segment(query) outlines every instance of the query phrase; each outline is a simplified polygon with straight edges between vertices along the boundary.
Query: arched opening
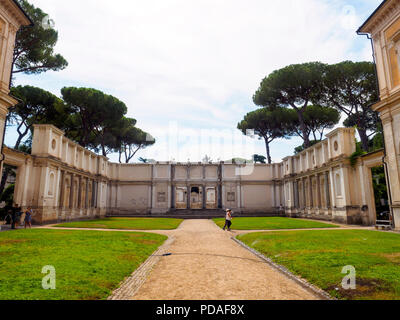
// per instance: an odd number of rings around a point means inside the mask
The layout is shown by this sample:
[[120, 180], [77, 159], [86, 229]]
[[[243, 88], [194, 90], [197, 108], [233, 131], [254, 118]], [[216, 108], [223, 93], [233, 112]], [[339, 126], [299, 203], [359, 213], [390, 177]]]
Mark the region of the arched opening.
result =
[[53, 196], [54, 194], [55, 179], [55, 175], [54, 172], [51, 172], [49, 176], [49, 183], [48, 192], [48, 196]]
[[202, 209], [203, 205], [202, 196], [202, 192], [200, 187], [196, 186], [192, 187], [191, 188], [190, 199], [191, 205], [191, 209]]
[[[5, 176], [7, 178], [4, 181], [4, 187], [2, 184], [2, 192], [0, 195], [0, 225], [6, 224], [6, 225], [10, 224], [11, 226], [11, 221], [10, 216], [8, 216], [9, 211], [12, 207], [14, 203], [18, 201], [15, 196], [17, 189], [17, 167], [8, 164], [4, 164], [3, 169], [2, 176]], [[16, 203], [20, 206], [22, 204]]]

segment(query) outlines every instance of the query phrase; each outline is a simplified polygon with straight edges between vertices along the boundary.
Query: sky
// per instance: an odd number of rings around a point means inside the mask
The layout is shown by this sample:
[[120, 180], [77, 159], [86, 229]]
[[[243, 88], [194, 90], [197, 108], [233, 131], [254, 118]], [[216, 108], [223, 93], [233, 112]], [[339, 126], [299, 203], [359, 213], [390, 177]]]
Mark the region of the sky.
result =
[[[253, 154], [266, 154], [264, 142], [252, 137], [245, 137], [236, 127], [246, 113], [256, 110], [252, 97], [263, 79], [274, 70], [293, 64], [314, 61], [336, 63], [344, 60], [363, 61], [372, 61], [371, 45], [367, 37], [356, 35], [356, 30], [380, 4], [380, 0], [206, 0], [56, 0], [30, 0], [34, 5], [41, 8], [55, 23], [54, 27], [59, 33], [59, 38], [55, 51], [63, 55], [70, 64], [65, 70], [58, 72], [47, 72], [40, 75], [17, 75], [14, 84], [38, 86], [59, 96], [61, 88], [68, 86], [96, 88], [123, 101], [128, 107], [128, 116], [137, 119], [137, 126], [153, 135], [157, 141], [153, 147], [141, 151], [137, 156], [160, 161], [201, 161], [206, 155], [214, 161], [226, 160], [236, 157], [250, 159]], [[277, 140], [271, 144], [273, 161], [277, 162], [293, 153], [294, 148], [303, 143], [298, 137], [287, 140]], [[6, 145], [12, 145], [16, 138], [12, 128], [8, 130], [6, 138]], [[117, 155], [109, 155], [111, 161], [117, 161]]]

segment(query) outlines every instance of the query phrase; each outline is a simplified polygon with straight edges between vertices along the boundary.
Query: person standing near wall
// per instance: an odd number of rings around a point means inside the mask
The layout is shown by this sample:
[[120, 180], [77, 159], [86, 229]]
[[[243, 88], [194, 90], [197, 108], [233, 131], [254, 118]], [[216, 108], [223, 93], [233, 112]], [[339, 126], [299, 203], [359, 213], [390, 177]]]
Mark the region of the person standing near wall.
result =
[[20, 215], [21, 209], [17, 204], [14, 204], [14, 205], [11, 210], [11, 229], [16, 229], [18, 221], [20, 218], [19, 213]]
[[232, 211], [229, 209], [226, 210], [226, 215], [225, 224], [223, 228], [224, 232], [226, 227], [227, 228], [229, 232], [230, 230], [231, 232], [232, 218], [233, 220], [232, 215]]
[[33, 214], [31, 206], [30, 208], [29, 206], [26, 212], [25, 213], [24, 224], [25, 230], [27, 226], [30, 228], [32, 228], [32, 216]]

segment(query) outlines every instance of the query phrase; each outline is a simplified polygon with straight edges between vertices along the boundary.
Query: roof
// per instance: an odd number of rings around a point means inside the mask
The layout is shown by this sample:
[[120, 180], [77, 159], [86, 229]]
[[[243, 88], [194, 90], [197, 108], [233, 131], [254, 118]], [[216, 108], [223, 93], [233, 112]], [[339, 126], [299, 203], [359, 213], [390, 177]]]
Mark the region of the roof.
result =
[[357, 33], [362, 33], [362, 30], [368, 23], [377, 12], [390, 0], [384, 0], [379, 6], [368, 18], [363, 24], [357, 31]]
[[21, 6], [17, 0], [12, 0], [12, 1], [19, 9], [30, 23], [30, 26], [33, 26], [34, 24], [34, 23], [30, 17]]

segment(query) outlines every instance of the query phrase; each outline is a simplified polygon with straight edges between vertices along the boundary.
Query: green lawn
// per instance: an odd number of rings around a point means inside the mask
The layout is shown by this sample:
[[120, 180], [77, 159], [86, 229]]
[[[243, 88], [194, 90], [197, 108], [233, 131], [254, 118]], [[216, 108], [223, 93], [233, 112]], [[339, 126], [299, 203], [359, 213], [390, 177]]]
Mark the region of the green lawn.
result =
[[161, 218], [106, 218], [102, 219], [86, 221], [79, 221], [60, 224], [55, 227], [74, 228], [85, 228], [108, 229], [138, 230], [172, 230], [177, 228], [181, 224], [183, 220], [179, 219]]
[[[34, 229], [0, 233], [0, 300], [89, 300], [106, 299], [124, 278], [128, 276], [146, 260], [168, 237], [160, 235], [144, 233], [111, 232], [89, 231], [49, 230]], [[56, 290], [43, 290], [42, 285], [42, 278], [46, 275], [41, 273], [43, 267], [48, 265], [54, 266], [56, 271]]]
[[[326, 223], [320, 222], [289, 218], [279, 217], [261, 217], [259, 218], [234, 218], [232, 222], [233, 222], [232, 227], [233, 230], [268, 230], [291, 229], [297, 229], [320, 228], [329, 228], [338, 227], [338, 226]], [[222, 228], [225, 223], [225, 219], [213, 219], [218, 226]]]
[[[384, 300], [391, 299], [400, 299], [400, 234], [386, 233], [374, 231], [354, 230], [328, 230], [322, 231], [317, 230], [313, 231], [299, 231], [254, 233], [238, 236], [238, 239], [267, 256], [277, 263], [285, 266], [291, 271], [328, 292], [332, 295], [342, 299], [380, 299]], [[344, 266], [354, 266], [357, 273], [357, 290], [344, 290], [341, 286], [342, 279], [346, 275], [341, 273]]]

